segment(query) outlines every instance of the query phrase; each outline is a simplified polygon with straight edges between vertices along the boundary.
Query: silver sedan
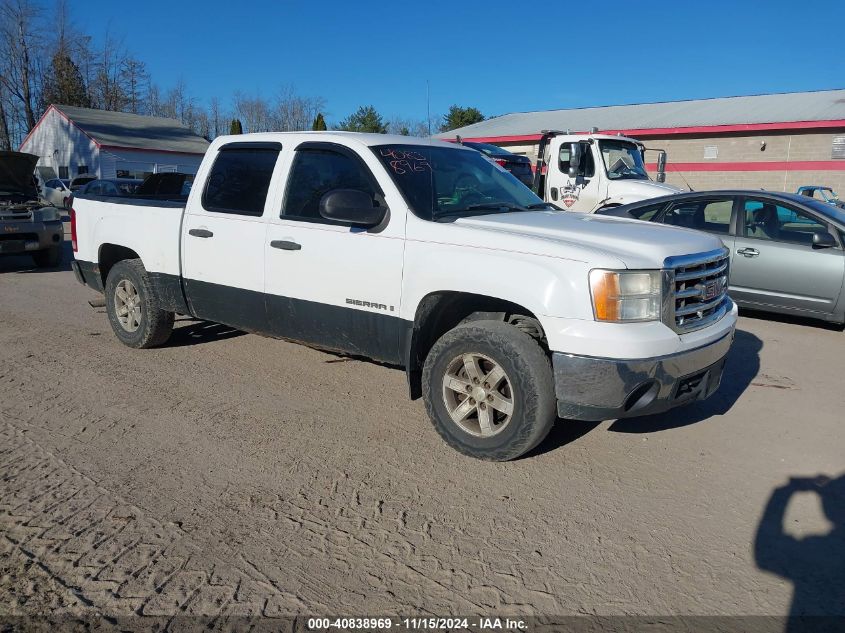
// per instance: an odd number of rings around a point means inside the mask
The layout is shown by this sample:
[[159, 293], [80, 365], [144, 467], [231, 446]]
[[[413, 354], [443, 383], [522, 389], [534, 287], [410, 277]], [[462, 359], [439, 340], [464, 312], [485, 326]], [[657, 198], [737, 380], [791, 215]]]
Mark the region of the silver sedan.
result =
[[845, 323], [845, 210], [823, 202], [795, 194], [754, 190], [730, 190], [681, 193], [604, 210], [600, 214], [657, 222], [704, 231], [718, 235], [731, 252], [730, 295], [739, 306], [766, 311], [795, 314], [837, 323]]

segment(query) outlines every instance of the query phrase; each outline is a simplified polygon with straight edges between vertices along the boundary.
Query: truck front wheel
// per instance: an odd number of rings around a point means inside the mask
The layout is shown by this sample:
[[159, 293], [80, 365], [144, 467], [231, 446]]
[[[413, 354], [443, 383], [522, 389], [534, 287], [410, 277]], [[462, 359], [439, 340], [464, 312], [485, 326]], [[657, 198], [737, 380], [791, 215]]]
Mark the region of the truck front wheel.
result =
[[122, 343], [133, 348], [148, 348], [160, 345], [167, 341], [172, 331], [174, 319], [174, 313], [162, 310], [159, 306], [146, 271], [140, 259], [131, 259], [118, 262], [110, 269], [106, 282], [105, 291], [106, 307], [110, 323], [115, 334]]
[[423, 395], [428, 413], [437, 431], [446, 442], [461, 453], [480, 459], [502, 461], [513, 459], [531, 450], [544, 439], [557, 419], [552, 371], [548, 357], [535, 339], [513, 326], [499, 321], [471, 321], [455, 327], [437, 341], [427, 356], [423, 367]]

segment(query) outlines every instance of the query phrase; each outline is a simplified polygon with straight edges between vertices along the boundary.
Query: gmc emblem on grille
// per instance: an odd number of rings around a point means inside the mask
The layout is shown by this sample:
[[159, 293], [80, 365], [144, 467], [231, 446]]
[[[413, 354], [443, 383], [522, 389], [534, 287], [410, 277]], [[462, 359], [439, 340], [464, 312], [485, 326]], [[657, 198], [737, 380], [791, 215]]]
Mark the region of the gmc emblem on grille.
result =
[[719, 291], [719, 283], [715, 280], [706, 282], [702, 290], [702, 294], [705, 301], [710, 300], [716, 297]]

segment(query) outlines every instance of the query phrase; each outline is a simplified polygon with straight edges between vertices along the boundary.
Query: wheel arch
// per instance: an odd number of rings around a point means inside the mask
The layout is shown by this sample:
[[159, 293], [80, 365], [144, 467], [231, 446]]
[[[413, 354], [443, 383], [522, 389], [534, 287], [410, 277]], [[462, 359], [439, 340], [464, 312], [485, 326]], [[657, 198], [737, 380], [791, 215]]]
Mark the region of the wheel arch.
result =
[[98, 253], [98, 267], [103, 289], [105, 287], [106, 281], [109, 273], [113, 266], [120, 261], [131, 259], [140, 259], [138, 253], [132, 249], [122, 245], [110, 243], [104, 243], [100, 245]]
[[413, 400], [422, 396], [422, 368], [428, 353], [439, 338], [446, 332], [463, 322], [474, 320], [499, 320], [510, 323], [534, 336], [545, 348], [545, 332], [536, 314], [522, 305], [496, 297], [460, 291], [444, 290], [427, 293], [418, 303], [414, 319], [407, 331], [404, 343], [404, 358], [410, 396]]

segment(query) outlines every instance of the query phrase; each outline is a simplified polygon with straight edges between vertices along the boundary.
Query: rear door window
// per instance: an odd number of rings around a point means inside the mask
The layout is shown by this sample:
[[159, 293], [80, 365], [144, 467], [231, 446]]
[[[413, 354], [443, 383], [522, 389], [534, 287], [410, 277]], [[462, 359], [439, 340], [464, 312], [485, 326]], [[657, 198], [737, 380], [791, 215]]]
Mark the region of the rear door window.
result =
[[667, 224], [719, 234], [729, 234], [732, 213], [733, 199], [720, 199], [718, 200], [690, 200], [677, 203], [671, 206], [662, 221]]
[[225, 145], [220, 151], [210, 171], [202, 198], [202, 205], [206, 210], [221, 213], [252, 216], [262, 216], [272, 174], [279, 154], [279, 149], [263, 147], [245, 147], [241, 146], [229, 150]]

